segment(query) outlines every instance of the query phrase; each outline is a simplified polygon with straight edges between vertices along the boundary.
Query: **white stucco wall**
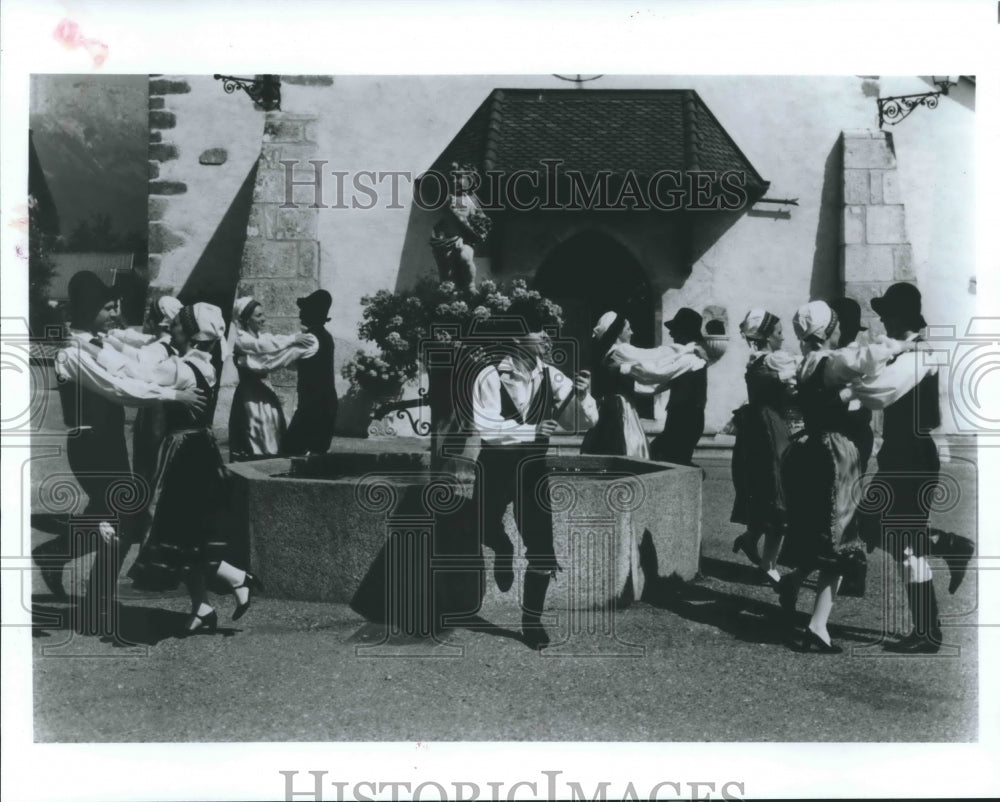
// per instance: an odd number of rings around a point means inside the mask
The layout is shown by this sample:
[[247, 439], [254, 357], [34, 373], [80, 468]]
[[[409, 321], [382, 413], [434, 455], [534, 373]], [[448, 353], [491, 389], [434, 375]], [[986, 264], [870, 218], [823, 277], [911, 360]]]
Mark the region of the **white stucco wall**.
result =
[[[602, 77], [593, 88], [694, 88], [771, 187], [767, 197], [798, 198], [785, 219], [772, 215], [782, 207], [758, 205], [753, 215], [744, 215], [697, 259], [681, 289], [666, 289], [662, 298], [664, 320], [681, 306], [723, 305], [734, 328], [750, 306], [763, 305], [782, 317], [789, 351], [797, 347], [790, 327], [793, 309], [813, 297], [826, 297], [837, 292], [841, 211], [838, 137], [843, 130], [878, 129], [876, 97], [932, 89], [920, 78], [698, 76]], [[492, 89], [500, 87], [571, 87], [554, 77], [385, 77], [335, 76], [331, 86], [283, 85], [282, 110], [318, 114], [316, 158], [327, 160], [323, 201], [336, 203], [335, 182], [329, 171], [407, 171], [415, 176], [429, 167]], [[928, 320], [964, 326], [974, 307], [968, 280], [975, 272], [971, 207], [974, 195], [971, 86], [962, 85], [935, 110], [920, 109], [893, 129], [899, 176], [919, 285], [925, 294]], [[412, 183], [400, 180], [397, 209], [389, 208], [389, 179], [379, 183], [380, 200], [374, 209], [320, 209], [316, 233], [320, 244], [320, 282], [334, 297], [330, 328], [338, 342], [338, 357], [345, 360], [357, 344], [356, 328], [361, 316], [360, 297], [382, 288], [392, 288], [434, 266], [426, 241], [434, 215], [412, 210]], [[224, 138], [240, 180], [258, 142], [262, 117], [247, 101], [227, 103], [212, 79], [192, 78], [192, 93], [174, 98], [180, 115], [195, 115], [207, 128], [201, 139]], [[222, 180], [220, 171], [198, 183], [208, 169], [187, 163], [185, 154], [170, 167], [189, 184], [188, 203], [175, 222], [190, 229], [184, 251], [171, 256], [170, 271], [192, 263], [212, 221], [225, 210], [225, 192], [235, 193], [239, 179]], [[710, 372], [708, 426], [722, 426], [743, 396], [742, 370], [746, 347], [735, 337], [726, 355]], [[345, 186], [346, 204], [356, 195]]]
[[[244, 93], [225, 94], [221, 83], [210, 76], [163, 76], [189, 83], [190, 92], [165, 94], [165, 111], [172, 113], [177, 121], [173, 127], [162, 129], [163, 144], [176, 147], [176, 157], [160, 162], [157, 182], [180, 182], [187, 185], [186, 193], [175, 195], [151, 195], [151, 204], [162, 204], [162, 213], [151, 212], [151, 218], [157, 217], [172, 234], [181, 240], [162, 253], [157, 271], [152, 282], [154, 286], [179, 291], [218, 227], [234, 198], [260, 154], [263, 128], [263, 114], [255, 110]], [[201, 165], [198, 158], [204, 151], [213, 148], [226, 149], [227, 159], [222, 165]]]

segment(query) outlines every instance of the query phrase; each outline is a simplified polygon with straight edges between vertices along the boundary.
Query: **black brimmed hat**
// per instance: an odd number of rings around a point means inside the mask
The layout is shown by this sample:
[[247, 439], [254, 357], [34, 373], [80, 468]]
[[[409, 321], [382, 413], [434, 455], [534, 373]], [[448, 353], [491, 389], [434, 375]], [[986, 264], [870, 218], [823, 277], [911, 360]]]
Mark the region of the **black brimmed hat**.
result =
[[881, 317], [893, 316], [902, 318], [910, 330], [917, 330], [923, 328], [927, 325], [921, 313], [921, 293], [915, 285], [903, 281], [890, 286], [883, 296], [871, 299], [871, 308]]
[[73, 275], [68, 282], [69, 308], [71, 322], [75, 325], [85, 327], [91, 323], [101, 309], [108, 301], [118, 297], [114, 289], [103, 282], [96, 274], [91, 271], [84, 270]]
[[691, 308], [683, 307], [677, 311], [673, 319], [664, 322], [664, 326], [675, 339], [678, 335], [692, 339], [700, 337], [702, 333], [702, 326], [703, 320], [701, 315]]
[[332, 303], [332, 297], [328, 291], [320, 289], [315, 291], [307, 296], [298, 298], [297, 303], [303, 316], [313, 320], [319, 319], [330, 320], [327, 316]]

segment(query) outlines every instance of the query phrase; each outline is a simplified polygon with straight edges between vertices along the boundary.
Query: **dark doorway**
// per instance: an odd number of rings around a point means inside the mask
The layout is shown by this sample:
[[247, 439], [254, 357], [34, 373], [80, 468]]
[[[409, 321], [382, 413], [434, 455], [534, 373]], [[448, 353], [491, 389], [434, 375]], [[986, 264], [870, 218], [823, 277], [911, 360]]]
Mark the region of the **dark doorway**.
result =
[[[601, 315], [610, 310], [625, 313], [634, 331], [632, 342], [638, 346], [651, 348], [654, 344], [656, 297], [639, 263], [626, 248], [611, 236], [597, 231], [586, 231], [555, 247], [539, 268], [534, 279], [534, 288], [563, 307], [565, 323], [562, 336], [576, 341], [581, 367], [589, 367], [591, 356], [591, 332]], [[640, 400], [636, 407], [642, 417], [652, 417], [652, 398]]]

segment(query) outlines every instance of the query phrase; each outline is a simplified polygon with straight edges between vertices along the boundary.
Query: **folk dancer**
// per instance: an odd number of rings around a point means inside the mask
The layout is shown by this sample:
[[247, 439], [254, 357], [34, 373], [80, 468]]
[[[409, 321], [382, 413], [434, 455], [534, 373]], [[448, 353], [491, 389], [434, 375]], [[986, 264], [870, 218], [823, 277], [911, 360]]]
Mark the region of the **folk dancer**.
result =
[[332, 300], [330, 293], [321, 289], [297, 300], [303, 332], [314, 337], [318, 343], [318, 349], [314, 355], [297, 360], [297, 407], [287, 431], [283, 447], [283, 453], [296, 455], [309, 453], [322, 454], [328, 452], [333, 435], [338, 406], [338, 400], [334, 382], [334, 345], [332, 336], [325, 327]]
[[97, 553], [83, 604], [83, 631], [117, 637], [118, 613], [116, 598], [117, 577], [135, 530], [133, 509], [115, 509], [122, 485], [130, 488], [127, 494], [143, 493], [129, 465], [124, 429], [124, 406], [142, 407], [175, 400], [197, 414], [206, 409], [206, 396], [194, 388], [172, 389], [130, 377], [120, 371], [121, 354], [104, 340], [113, 325], [116, 302], [114, 291], [89, 270], [73, 275], [69, 283], [70, 329], [67, 346], [56, 355], [55, 368], [67, 431], [67, 455], [72, 471], [89, 499], [84, 514], [99, 520]]
[[525, 642], [533, 649], [544, 648], [550, 641], [541, 621], [548, 586], [559, 567], [554, 550], [551, 518], [538, 501], [549, 492], [544, 458], [551, 436], [560, 425], [567, 429], [587, 429], [598, 421], [597, 404], [589, 392], [589, 378], [578, 374], [571, 382], [560, 370], [542, 361], [547, 345], [544, 332], [518, 337], [511, 354], [479, 371], [474, 381], [472, 395], [473, 424], [483, 441], [477, 463], [474, 507], [482, 518], [482, 542], [495, 552], [494, 579], [503, 593], [513, 585], [513, 546], [504, 529], [503, 518], [507, 505], [513, 501], [516, 524], [526, 549], [527, 567], [525, 573], [522, 612], [522, 631]]
[[[883, 443], [877, 455], [878, 469], [872, 481], [890, 489], [890, 507], [879, 514], [861, 515], [862, 530], [869, 545], [879, 544], [897, 560], [905, 585], [914, 630], [890, 649], [906, 653], [937, 653], [942, 643], [938, 606], [929, 556], [942, 556], [950, 571], [949, 593], [954, 593], [961, 584], [975, 549], [971, 538], [928, 527], [930, 494], [939, 479], [940, 463], [937, 448], [930, 433], [941, 424], [937, 369], [922, 351], [920, 332], [926, 325], [921, 309], [922, 301], [918, 288], [906, 282], [891, 285], [884, 295], [870, 302], [890, 338], [917, 348], [896, 358], [886, 369], [874, 377], [851, 383], [843, 392], [843, 398], [858, 400], [870, 410], [883, 409]], [[895, 518], [900, 522], [897, 526], [885, 523]]]

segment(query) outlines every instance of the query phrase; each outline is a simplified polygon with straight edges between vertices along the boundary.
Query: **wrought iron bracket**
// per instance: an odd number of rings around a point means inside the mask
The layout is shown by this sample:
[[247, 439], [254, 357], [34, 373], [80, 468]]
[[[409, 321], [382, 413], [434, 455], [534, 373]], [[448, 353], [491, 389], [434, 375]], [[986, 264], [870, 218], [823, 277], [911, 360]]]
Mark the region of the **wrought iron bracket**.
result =
[[279, 76], [271, 74], [265, 74], [257, 78], [252, 79], [215, 74], [214, 79], [223, 81], [223, 90], [228, 94], [232, 94], [238, 89], [243, 90], [251, 99], [254, 103], [260, 105], [264, 111], [271, 111], [280, 110], [281, 96], [280, 88], [281, 84]]
[[373, 408], [371, 414], [372, 421], [376, 422], [394, 412], [398, 420], [408, 419], [412, 430], [417, 436], [425, 436], [430, 434], [431, 428], [430, 422], [420, 419], [411, 412], [429, 404], [424, 398], [413, 399], [388, 403]]
[[951, 87], [958, 84], [947, 80], [938, 81], [934, 83], [939, 87], [939, 91], [881, 98], [877, 98], [879, 117], [879, 128], [882, 129], [884, 125], [896, 125], [908, 116], [919, 106], [923, 106], [929, 109], [933, 109], [937, 107], [941, 95], [948, 95]]

